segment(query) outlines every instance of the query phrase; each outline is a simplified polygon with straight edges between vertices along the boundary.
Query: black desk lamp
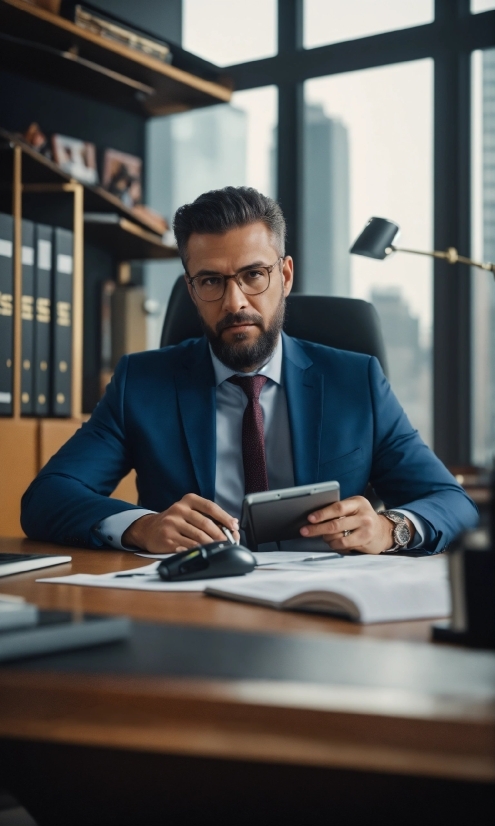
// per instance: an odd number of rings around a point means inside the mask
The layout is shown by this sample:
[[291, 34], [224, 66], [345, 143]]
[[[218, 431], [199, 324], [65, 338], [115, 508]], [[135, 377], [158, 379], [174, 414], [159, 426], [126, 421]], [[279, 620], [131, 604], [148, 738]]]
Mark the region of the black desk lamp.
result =
[[495, 264], [491, 263], [476, 262], [469, 258], [459, 255], [456, 249], [452, 247], [443, 252], [437, 251], [428, 252], [394, 246], [393, 242], [400, 229], [398, 225], [388, 219], [372, 217], [368, 222], [363, 230], [350, 249], [350, 253], [360, 255], [378, 260], [382, 260], [392, 253], [397, 251], [422, 255], [442, 259], [451, 264], [461, 263], [480, 268], [492, 272], [495, 279]]

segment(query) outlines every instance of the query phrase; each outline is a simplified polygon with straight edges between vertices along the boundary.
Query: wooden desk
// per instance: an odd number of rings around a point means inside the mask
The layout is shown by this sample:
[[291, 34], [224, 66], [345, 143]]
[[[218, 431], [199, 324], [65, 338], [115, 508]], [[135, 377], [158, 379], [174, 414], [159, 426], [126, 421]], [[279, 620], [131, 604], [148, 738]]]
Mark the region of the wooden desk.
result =
[[327, 617], [275, 611], [207, 597], [197, 593], [178, 593], [158, 594], [84, 587], [55, 585], [37, 583], [36, 579], [45, 576], [62, 576], [74, 573], [100, 574], [145, 565], [147, 560], [126, 552], [81, 550], [11, 538], [0, 539], [0, 553], [61, 553], [73, 556], [72, 564], [16, 576], [0, 579], [0, 593], [17, 594], [45, 609], [72, 610], [109, 614], [125, 614], [137, 619], [165, 622], [205, 625], [213, 627], [276, 633], [336, 633], [378, 638], [427, 642], [430, 638], [430, 621], [421, 621], [361, 626]]
[[[366, 811], [371, 804], [383, 823], [385, 801], [400, 801], [401, 823], [417, 822], [419, 803], [427, 792], [430, 813], [452, 823], [461, 823], [468, 807], [473, 822], [481, 823], [495, 774], [495, 694], [481, 685], [456, 689], [455, 673], [461, 680], [493, 668], [495, 657], [426, 644], [429, 625], [426, 621], [362, 627], [322, 617], [286, 613], [209, 598], [199, 594], [133, 592], [35, 583], [36, 578], [50, 574], [43, 571], [6, 578], [0, 582], [0, 592], [22, 595], [41, 607], [129, 615], [136, 619], [186, 626], [184, 633], [193, 634], [195, 628], [217, 629], [218, 646], [222, 646], [221, 630], [263, 633], [253, 640], [296, 646], [298, 653], [313, 646], [335, 662], [335, 678], [315, 682], [305, 679], [226, 679], [168, 676], [83, 669], [53, 668], [48, 659], [0, 669], [0, 759], [11, 789], [42, 823], [99, 823], [88, 787], [89, 777], [106, 823], [162, 822], [157, 800], [149, 786], [150, 778], [167, 777], [167, 810], [181, 817], [186, 809], [196, 821], [211, 787], [222, 777], [228, 783], [209, 804], [218, 822], [260, 820], [261, 808], [271, 822], [283, 811], [286, 822], [299, 822], [303, 803], [306, 822], [317, 822], [330, 799], [340, 823], [365, 821], [346, 819], [358, 804], [352, 791], [358, 775]], [[141, 566], [142, 560], [128, 553], [69, 550], [74, 562], [56, 569], [58, 575], [79, 572], [95, 573]], [[13, 539], [0, 541], [0, 552], [59, 552], [61, 548]], [[46, 788], [54, 785], [53, 766], [59, 778], [65, 773], [68, 785], [55, 809], [46, 802]], [[85, 782], [86, 810], [78, 798], [79, 821], [75, 814], [74, 769], [76, 765]], [[200, 796], [184, 787], [183, 774], [202, 778]], [[342, 661], [352, 664], [353, 680], [342, 678]], [[141, 820], [136, 812], [136, 788], [142, 789]], [[244, 799], [246, 779], [251, 790], [249, 803]], [[26, 765], [33, 768], [26, 784]], [[148, 632], [139, 626], [142, 640]]]

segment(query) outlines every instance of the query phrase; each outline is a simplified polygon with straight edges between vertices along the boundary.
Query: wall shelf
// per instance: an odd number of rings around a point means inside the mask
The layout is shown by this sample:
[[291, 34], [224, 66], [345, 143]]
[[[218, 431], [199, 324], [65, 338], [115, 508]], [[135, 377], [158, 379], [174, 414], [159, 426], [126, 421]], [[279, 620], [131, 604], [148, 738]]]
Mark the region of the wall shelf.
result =
[[[23, 185], [27, 191], [35, 191], [36, 187], [41, 187], [71, 183], [75, 180], [63, 171], [58, 165], [37, 152], [17, 136], [0, 127], [0, 183], [12, 180], [12, 147], [18, 146], [22, 149], [23, 161], [22, 174], [23, 178]], [[156, 236], [153, 230], [142, 218], [137, 216], [116, 197], [99, 186], [90, 186], [82, 184], [84, 191], [84, 206], [86, 211], [111, 213], [115, 213]]]
[[164, 244], [159, 236], [143, 229], [136, 224], [124, 218], [120, 219], [113, 223], [107, 223], [85, 220], [84, 225], [85, 239], [109, 250], [113, 253], [117, 261], [148, 260], [161, 260], [179, 257], [177, 247]]
[[84, 30], [66, 19], [20, 0], [0, 0], [0, 66], [37, 79], [146, 116], [164, 115], [230, 101], [232, 92], [230, 86], [207, 80]]

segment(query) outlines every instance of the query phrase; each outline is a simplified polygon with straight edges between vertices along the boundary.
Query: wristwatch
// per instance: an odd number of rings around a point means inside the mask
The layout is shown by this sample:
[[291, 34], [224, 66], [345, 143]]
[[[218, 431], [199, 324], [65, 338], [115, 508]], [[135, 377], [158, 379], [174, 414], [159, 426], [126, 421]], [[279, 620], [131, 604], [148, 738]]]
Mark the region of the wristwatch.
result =
[[406, 548], [411, 538], [411, 533], [405, 518], [401, 513], [393, 510], [388, 510], [381, 513], [382, 516], [384, 516], [394, 524], [392, 535], [395, 543], [395, 546], [383, 552], [388, 553], [397, 551]]

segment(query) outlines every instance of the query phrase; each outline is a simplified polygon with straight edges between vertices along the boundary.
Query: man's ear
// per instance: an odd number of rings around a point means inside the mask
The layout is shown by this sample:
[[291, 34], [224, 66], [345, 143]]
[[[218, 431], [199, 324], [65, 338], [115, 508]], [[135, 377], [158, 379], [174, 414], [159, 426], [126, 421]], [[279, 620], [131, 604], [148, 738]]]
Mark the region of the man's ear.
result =
[[291, 256], [285, 256], [282, 262], [282, 273], [284, 294], [286, 298], [290, 293], [292, 289], [293, 283], [294, 268], [294, 264], [293, 260]]

